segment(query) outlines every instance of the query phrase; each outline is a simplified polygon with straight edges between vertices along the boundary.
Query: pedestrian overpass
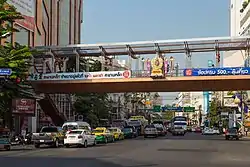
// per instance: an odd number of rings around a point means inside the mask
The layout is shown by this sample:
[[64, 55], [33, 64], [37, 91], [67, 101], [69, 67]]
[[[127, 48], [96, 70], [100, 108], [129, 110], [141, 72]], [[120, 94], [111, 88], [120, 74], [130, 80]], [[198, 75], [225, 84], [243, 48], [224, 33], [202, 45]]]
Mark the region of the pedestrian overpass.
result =
[[141, 78], [112, 79], [104, 79], [82, 80], [76, 80], [54, 81], [33, 81], [32, 84], [34, 88], [37, 92], [50, 93], [48, 94], [59, 93], [71, 93], [69, 94], [78, 93], [90, 92], [101, 93], [106, 93], [129, 92], [176, 92], [183, 91], [181, 92], [198, 91], [219, 91], [242, 90], [250, 90], [250, 75], [248, 76], [209, 76], [173, 77], [167, 77], [163, 79]]
[[[250, 69], [246, 69], [249, 73], [242, 75], [225, 75], [213, 76], [209, 75], [205, 76], [187, 76], [173, 75], [172, 71], [173, 62], [169, 59], [171, 66], [170, 72], [164, 73], [164, 77], [160, 79], [153, 78], [148, 74], [149, 70], [137, 72], [130, 71], [130, 76], [122, 77], [115, 77], [101, 78], [97, 79], [94, 77], [78, 79], [72, 78], [67, 74], [69, 68], [71, 73], [80, 73], [82, 64], [81, 60], [86, 60], [90, 57], [101, 57], [112, 62], [113, 57], [124, 56], [128, 56], [129, 62], [145, 55], [156, 55], [165, 61], [165, 57], [171, 57], [176, 53], [185, 55], [186, 63], [185, 69], [192, 70], [192, 53], [205, 52], [215, 52], [215, 67], [219, 67], [220, 61], [220, 52], [242, 50], [242, 57], [249, 58], [250, 52], [250, 36], [243, 37], [221, 37], [205, 38], [187, 39], [171, 40], [151, 41], [129, 42], [94, 44], [82, 44], [63, 46], [41, 46], [33, 48], [38, 52], [33, 55], [33, 68], [29, 79], [36, 92], [45, 93], [45, 99], [40, 101], [41, 108], [47, 111], [47, 114], [57, 120], [56, 117], [60, 117], [59, 112], [50, 95], [57, 93], [66, 93], [64, 94], [83, 92], [109, 93], [118, 92], [163, 92], [196, 91], [215, 91], [238, 90], [249, 90], [250, 86]], [[57, 121], [63, 123], [63, 119]], [[45, 79], [40, 76], [47, 76]], [[63, 75], [64, 78], [57, 77]], [[83, 74], [76, 74], [80, 76]], [[36, 79], [40, 77], [42, 79]]]

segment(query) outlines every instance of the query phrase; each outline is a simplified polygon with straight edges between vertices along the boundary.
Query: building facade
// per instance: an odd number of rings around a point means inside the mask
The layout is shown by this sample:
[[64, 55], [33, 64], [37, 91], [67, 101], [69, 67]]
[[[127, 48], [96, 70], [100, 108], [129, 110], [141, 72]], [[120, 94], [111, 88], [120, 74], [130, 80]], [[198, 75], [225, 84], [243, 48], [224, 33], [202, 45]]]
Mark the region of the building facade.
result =
[[[16, 32], [6, 39], [7, 41], [12, 43], [17, 42], [23, 45], [27, 45], [32, 47], [36, 46], [59, 45], [77, 44], [80, 43], [81, 35], [81, 24], [83, 21], [83, 0], [17, 0], [9, 0], [8, 3], [12, 5], [24, 16], [24, 20], [17, 20], [12, 26], [20, 31]], [[56, 94], [51, 97], [58, 111], [64, 114], [68, 118], [70, 119], [74, 117], [74, 114], [72, 110], [72, 97], [68, 95]], [[35, 132], [39, 125], [50, 124], [51, 120], [41, 109], [40, 105], [37, 102], [37, 108], [36, 117], [34, 117], [29, 121], [25, 121], [21, 128], [23, 129], [27, 128], [31, 131]], [[42, 73], [44, 69], [37, 69], [36, 73]], [[1, 44], [4, 44], [5, 40], [1, 40]]]

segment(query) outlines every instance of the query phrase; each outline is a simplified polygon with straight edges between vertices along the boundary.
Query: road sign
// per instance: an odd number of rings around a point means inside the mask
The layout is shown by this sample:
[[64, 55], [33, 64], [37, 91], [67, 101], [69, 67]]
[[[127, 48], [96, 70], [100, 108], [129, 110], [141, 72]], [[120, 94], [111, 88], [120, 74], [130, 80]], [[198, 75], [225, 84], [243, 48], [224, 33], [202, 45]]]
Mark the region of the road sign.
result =
[[183, 111], [184, 109], [184, 112], [195, 112], [195, 107], [184, 107]]
[[183, 107], [163, 107], [162, 110], [164, 111], [168, 111], [181, 112], [183, 111]]
[[7, 68], [0, 68], [0, 76], [8, 76], [12, 74], [12, 70]]
[[154, 105], [153, 107], [153, 111], [156, 112], [161, 112], [161, 108], [162, 109], [160, 105]]

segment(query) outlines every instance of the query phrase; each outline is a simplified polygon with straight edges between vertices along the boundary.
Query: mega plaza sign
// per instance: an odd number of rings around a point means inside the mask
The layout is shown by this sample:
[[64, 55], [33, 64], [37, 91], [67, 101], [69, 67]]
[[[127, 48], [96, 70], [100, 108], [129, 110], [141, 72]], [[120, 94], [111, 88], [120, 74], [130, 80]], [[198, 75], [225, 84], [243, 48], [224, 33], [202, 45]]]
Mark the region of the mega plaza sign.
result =
[[28, 80], [34, 81], [39, 80], [82, 80], [101, 79], [122, 79], [131, 78], [131, 71], [127, 70], [125, 71], [109, 71], [91, 72], [86, 72], [68, 73], [56, 73], [38, 74], [32, 74], [29, 76]]

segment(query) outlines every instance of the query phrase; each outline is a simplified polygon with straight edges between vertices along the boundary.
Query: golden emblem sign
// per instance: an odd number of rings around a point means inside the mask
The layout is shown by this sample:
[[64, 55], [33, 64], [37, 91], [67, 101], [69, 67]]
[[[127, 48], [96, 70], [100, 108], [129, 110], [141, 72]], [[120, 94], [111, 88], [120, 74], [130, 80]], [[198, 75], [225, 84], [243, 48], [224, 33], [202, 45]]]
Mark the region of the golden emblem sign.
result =
[[151, 77], [162, 77], [164, 75], [163, 70], [163, 63], [164, 65], [163, 60], [161, 57], [155, 57], [151, 62], [152, 69], [151, 72]]

